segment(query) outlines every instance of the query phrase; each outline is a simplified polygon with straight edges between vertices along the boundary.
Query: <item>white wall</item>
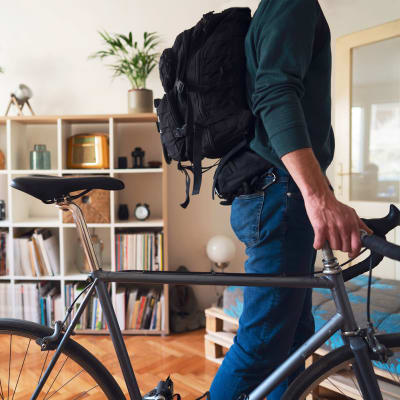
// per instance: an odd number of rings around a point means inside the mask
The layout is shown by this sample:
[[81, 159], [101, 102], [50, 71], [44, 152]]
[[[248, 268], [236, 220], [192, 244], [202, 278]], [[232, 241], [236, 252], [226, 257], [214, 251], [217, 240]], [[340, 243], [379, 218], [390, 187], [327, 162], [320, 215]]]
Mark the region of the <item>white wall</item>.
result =
[[[67, 2], [16, 0], [4, 3], [0, 15], [0, 64], [7, 72], [0, 76], [0, 113], [5, 111], [9, 94], [21, 82], [28, 84], [34, 91], [32, 105], [37, 114], [110, 113], [122, 113], [126, 111], [126, 95], [128, 82], [120, 78], [111, 81], [110, 72], [97, 60], [87, 60], [88, 55], [102, 48], [101, 42], [96, 31], [100, 29], [121, 33], [131, 30], [141, 37], [143, 30], [160, 32], [163, 42], [162, 47], [170, 46], [178, 33], [196, 23], [203, 13], [233, 5], [245, 5], [255, 7], [259, 1], [193, 0], [147, 1], [129, 0], [71, 0]], [[205, 253], [205, 244], [212, 235], [220, 233], [233, 237], [229, 224], [229, 208], [219, 206], [217, 201], [210, 200], [211, 186], [211, 173], [206, 176], [201, 196], [193, 199], [188, 211], [181, 210], [178, 204], [184, 198], [184, 178], [171, 166], [169, 174], [170, 263], [173, 268], [185, 263], [192, 271], [205, 271], [209, 269], [209, 263]], [[320, 0], [331, 28], [333, 40], [342, 35], [395, 19], [400, 17], [400, 1], [394, 0]], [[202, 306], [209, 305], [215, 298], [215, 289], [207, 287], [197, 288]], [[237, 242], [239, 254], [229, 271], [240, 271], [245, 258], [242, 246]], [[162, 93], [157, 73], [154, 73], [148, 83], [158, 96]]]

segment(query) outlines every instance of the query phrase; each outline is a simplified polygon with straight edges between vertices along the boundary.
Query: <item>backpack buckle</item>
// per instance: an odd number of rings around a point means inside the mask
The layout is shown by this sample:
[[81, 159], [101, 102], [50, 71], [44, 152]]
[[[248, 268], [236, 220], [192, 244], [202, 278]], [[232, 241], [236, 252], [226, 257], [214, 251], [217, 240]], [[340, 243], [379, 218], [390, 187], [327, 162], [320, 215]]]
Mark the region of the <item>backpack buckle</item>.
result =
[[178, 127], [174, 129], [174, 137], [176, 138], [180, 138], [186, 136], [186, 124], [181, 127]]
[[181, 94], [182, 94], [185, 87], [185, 85], [181, 80], [177, 80], [175, 83], [175, 87], [178, 93]]

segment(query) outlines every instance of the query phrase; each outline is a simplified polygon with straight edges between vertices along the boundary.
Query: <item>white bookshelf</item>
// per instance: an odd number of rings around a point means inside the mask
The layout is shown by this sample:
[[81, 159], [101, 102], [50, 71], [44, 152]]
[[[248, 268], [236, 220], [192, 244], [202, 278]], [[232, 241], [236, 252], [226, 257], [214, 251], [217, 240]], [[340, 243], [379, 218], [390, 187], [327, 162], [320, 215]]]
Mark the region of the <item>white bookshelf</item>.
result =
[[[0, 277], [0, 284], [6, 282], [14, 285], [19, 282], [56, 281], [60, 283], [61, 295], [65, 303], [65, 283], [85, 281], [86, 275], [80, 273], [75, 263], [73, 254], [77, 244], [77, 233], [73, 224], [63, 223], [62, 212], [52, 205], [46, 205], [30, 196], [10, 187], [11, 180], [15, 177], [32, 174], [43, 174], [61, 176], [72, 174], [102, 174], [120, 179], [125, 183], [125, 190], [118, 192], [110, 192], [110, 223], [88, 223], [90, 233], [95, 232], [104, 242], [103, 261], [103, 269], [116, 271], [114, 237], [120, 229], [138, 228], [162, 228], [164, 233], [164, 270], [168, 270], [168, 243], [166, 186], [167, 182], [166, 164], [163, 158], [159, 135], [155, 127], [156, 118], [155, 114], [143, 114], [131, 115], [118, 115], [29, 116], [0, 118], [0, 148], [6, 156], [6, 170], [0, 170], [0, 198], [6, 202], [6, 221], [0, 221], [0, 229], [9, 233], [9, 240], [25, 229], [41, 227], [48, 228], [58, 237], [60, 248], [60, 276], [39, 277], [17, 276], [14, 272], [14, 261], [13, 246], [9, 246], [7, 257], [9, 275]], [[94, 133], [107, 133], [109, 140], [110, 169], [66, 169], [67, 138], [78, 133]], [[132, 165], [131, 153], [135, 147], [142, 147], [146, 152], [145, 161], [162, 161], [162, 168], [124, 169], [117, 169], [118, 157], [125, 156], [128, 160], [128, 168]], [[51, 170], [29, 170], [29, 153], [35, 144], [45, 144], [51, 153]], [[125, 330], [126, 334], [169, 334], [168, 302], [168, 285], [163, 285], [164, 301], [164, 327], [161, 331], [139, 330]], [[151, 217], [145, 221], [134, 220], [133, 213], [136, 203], [147, 203], [150, 207]], [[128, 204], [130, 215], [129, 221], [118, 221], [118, 204]], [[111, 286], [113, 301], [117, 287], [114, 282]], [[96, 331], [86, 330], [79, 333], [105, 333], [105, 331]]]

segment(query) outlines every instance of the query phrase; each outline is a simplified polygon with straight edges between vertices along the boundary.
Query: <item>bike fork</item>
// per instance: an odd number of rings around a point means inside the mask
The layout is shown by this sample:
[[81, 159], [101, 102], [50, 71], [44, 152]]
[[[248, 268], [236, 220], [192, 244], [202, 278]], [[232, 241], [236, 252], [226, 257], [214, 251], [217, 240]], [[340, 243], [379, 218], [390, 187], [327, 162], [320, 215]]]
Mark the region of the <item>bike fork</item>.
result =
[[353, 365], [354, 371], [361, 391], [364, 399], [369, 400], [383, 400], [382, 396], [372, 364], [370, 357], [368, 345], [363, 338], [358, 336], [356, 337], [350, 337], [349, 340], [350, 347], [354, 355], [355, 361]]

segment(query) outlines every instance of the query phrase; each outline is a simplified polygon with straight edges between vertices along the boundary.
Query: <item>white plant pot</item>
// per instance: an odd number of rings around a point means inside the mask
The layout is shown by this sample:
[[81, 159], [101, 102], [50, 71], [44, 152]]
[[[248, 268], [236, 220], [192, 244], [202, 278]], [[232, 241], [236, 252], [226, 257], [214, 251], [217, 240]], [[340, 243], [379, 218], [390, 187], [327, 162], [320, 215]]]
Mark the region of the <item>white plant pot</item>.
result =
[[153, 113], [153, 91], [146, 89], [130, 89], [128, 92], [128, 113]]

